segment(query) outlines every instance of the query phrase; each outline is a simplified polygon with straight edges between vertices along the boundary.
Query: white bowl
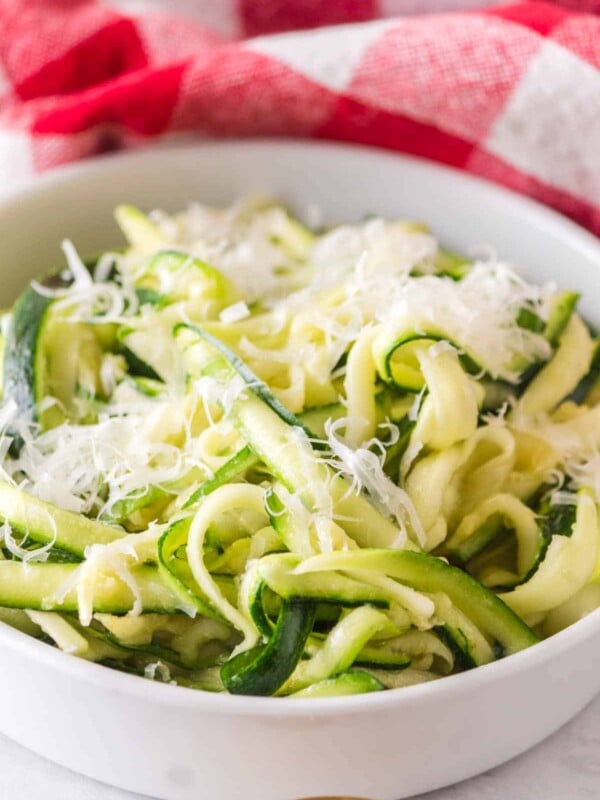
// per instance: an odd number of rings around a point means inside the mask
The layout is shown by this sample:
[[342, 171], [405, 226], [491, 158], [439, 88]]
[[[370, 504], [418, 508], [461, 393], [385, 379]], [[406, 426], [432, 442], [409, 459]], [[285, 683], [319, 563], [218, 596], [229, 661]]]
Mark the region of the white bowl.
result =
[[[279, 800], [334, 795], [393, 800], [459, 781], [511, 758], [550, 734], [580, 710], [600, 688], [600, 614], [599, 610], [567, 630], [520, 654], [475, 670], [427, 684], [372, 695], [308, 700], [256, 698], [216, 695], [153, 683], [73, 658], [0, 624], [0, 729], [16, 741], [61, 764], [108, 783], [169, 800]], [[316, 202], [331, 220], [355, 220], [367, 213], [427, 220], [444, 243], [460, 249], [475, 243], [490, 243], [505, 257], [526, 265], [529, 277], [540, 281], [550, 279], [583, 293], [582, 311], [592, 320], [600, 323], [600, 249], [597, 240], [556, 214], [508, 192], [453, 171], [416, 160], [360, 148], [296, 143], [235, 142], [145, 152], [103, 159], [53, 173], [0, 204], [3, 306], [10, 302], [27, 280], [60, 261], [59, 241], [69, 236], [85, 255], [118, 242], [110, 211], [120, 201], [175, 211], [194, 199], [227, 204], [242, 193], [258, 190], [273, 192], [300, 209]]]

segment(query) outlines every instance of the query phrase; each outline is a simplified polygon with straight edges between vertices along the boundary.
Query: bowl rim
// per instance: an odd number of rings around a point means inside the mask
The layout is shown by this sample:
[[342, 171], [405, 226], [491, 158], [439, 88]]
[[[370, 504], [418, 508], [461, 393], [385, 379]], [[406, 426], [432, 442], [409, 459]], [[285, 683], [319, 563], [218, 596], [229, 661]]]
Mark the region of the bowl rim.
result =
[[[259, 717], [303, 717], [340, 716], [440, 700], [444, 697], [468, 693], [519, 672], [534, 669], [600, 633], [600, 608], [567, 628], [529, 648], [502, 659], [464, 672], [419, 684], [369, 694], [323, 698], [294, 698], [236, 696], [199, 690], [152, 681], [72, 656], [0, 621], [0, 647], [8, 647], [50, 669], [54, 669], [80, 682], [118, 694], [127, 694], [163, 705], [184, 706], [207, 712]], [[303, 152], [344, 153], [357, 157], [363, 154], [384, 161], [404, 163], [406, 167], [427, 170], [440, 180], [453, 181], [483, 193], [494, 203], [510, 201], [516, 211], [523, 211], [529, 223], [551, 230], [600, 266], [600, 241], [591, 233], [558, 212], [511, 190], [455, 168], [420, 158], [362, 145], [276, 138], [230, 139], [224, 141], [193, 141], [99, 156], [90, 160], [57, 167], [40, 176], [31, 184], [13, 187], [0, 200], [0, 215], [51, 188], [105, 172], [118, 171], [126, 164], [168, 158], [185, 159], [198, 150], [229, 151], [243, 148], [250, 159], [252, 151], [279, 150], [283, 155], [293, 152], [297, 158]]]
[[456, 182], [486, 195], [494, 202], [509, 201], [517, 213], [522, 212], [542, 229], [547, 229], [566, 237], [573, 246], [584, 252], [587, 258], [597, 261], [600, 269], [600, 237], [554, 209], [509, 188], [458, 168], [418, 156], [410, 155], [368, 145], [296, 138], [258, 137], [251, 139], [233, 137], [225, 140], [183, 140], [116, 152], [104, 153], [80, 161], [58, 165], [34, 176], [32, 182], [18, 183], [7, 189], [0, 198], [0, 214], [55, 186], [108, 171], [117, 172], [126, 164], [170, 158], [176, 160], [189, 158], [194, 151], [206, 150], [219, 151], [244, 151], [292, 153], [299, 158], [304, 150], [307, 154], [320, 152], [334, 156], [344, 153], [348, 156], [374, 158], [380, 162], [401, 163], [408, 169], [416, 169], [434, 174], [438, 180]]

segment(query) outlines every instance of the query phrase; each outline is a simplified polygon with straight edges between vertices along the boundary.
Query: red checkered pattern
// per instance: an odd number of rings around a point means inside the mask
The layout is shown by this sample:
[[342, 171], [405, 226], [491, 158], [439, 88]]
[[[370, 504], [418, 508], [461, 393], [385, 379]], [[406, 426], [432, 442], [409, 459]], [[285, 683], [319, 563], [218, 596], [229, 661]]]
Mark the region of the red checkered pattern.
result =
[[467, 0], [169, 0], [0, 0], [0, 187], [8, 188], [45, 169], [112, 149], [143, 146], [187, 134], [204, 136], [299, 136], [361, 142], [431, 158], [494, 180], [553, 206], [600, 234], [600, 0], [564, 0], [554, 3], [522, 2], [509, 5]]

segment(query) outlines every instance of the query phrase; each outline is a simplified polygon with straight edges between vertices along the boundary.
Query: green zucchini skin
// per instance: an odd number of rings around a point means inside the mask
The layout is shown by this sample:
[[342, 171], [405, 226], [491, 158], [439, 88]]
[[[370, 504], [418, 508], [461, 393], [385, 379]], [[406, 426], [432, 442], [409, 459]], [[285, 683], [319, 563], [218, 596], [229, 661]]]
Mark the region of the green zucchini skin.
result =
[[227, 483], [231, 482], [258, 463], [259, 459], [248, 446], [245, 446], [228, 461], [215, 472], [213, 477], [200, 486], [189, 498], [182, 508], [187, 509], [194, 505], [200, 500]]
[[499, 643], [507, 654], [517, 652], [539, 642], [539, 638], [501, 599], [471, 576], [460, 569], [450, 565], [438, 558], [425, 553], [410, 551], [375, 549], [365, 549], [356, 551], [335, 552], [335, 563], [331, 560], [333, 556], [316, 556], [304, 562], [301, 574], [308, 574], [311, 560], [316, 564], [321, 560], [323, 568], [340, 570], [351, 569], [372, 569], [385, 574], [419, 591], [434, 593], [440, 592], [448, 596], [451, 602], [483, 632]]
[[447, 625], [438, 626], [433, 629], [440, 640], [450, 648], [455, 658], [456, 665], [461, 669], [468, 670], [476, 667], [477, 663], [470, 651], [466, 638], [461, 630]]
[[579, 293], [567, 290], [563, 290], [556, 296], [546, 325], [544, 331], [544, 336], [550, 343], [554, 347], [558, 344], [558, 340], [570, 321], [571, 317], [575, 311], [580, 297]]
[[[539, 523], [539, 538], [535, 555], [529, 567], [523, 575], [513, 581], [503, 583], [494, 587], [496, 591], [502, 592], [511, 590], [529, 581], [537, 571], [544, 560], [553, 536], [571, 537], [576, 519], [576, 505], [565, 505], [551, 506], [547, 503], [542, 506], [539, 512], [542, 517]], [[507, 533], [506, 529], [501, 526], [495, 528], [485, 525], [452, 553], [468, 570], [474, 567], [476, 575], [476, 560], [478, 556], [487, 552], [487, 548], [498, 538]]]
[[461, 281], [470, 270], [472, 263], [466, 256], [447, 249], [440, 248], [435, 257], [435, 265], [440, 276], [444, 276], [450, 278], [454, 281]]
[[320, 681], [294, 693], [289, 697], [298, 698], [318, 698], [342, 696], [367, 693], [385, 690], [384, 685], [373, 676], [360, 670], [351, 670], [335, 677]]
[[551, 345], [555, 347], [577, 306], [580, 297], [579, 293], [567, 290], [562, 290], [555, 297], [546, 323], [534, 312], [527, 308], [522, 308], [518, 316], [517, 321], [520, 327], [538, 333], [542, 333]]
[[[54, 299], [41, 294], [32, 286], [28, 286], [21, 294], [14, 304], [7, 336], [3, 368], [3, 399], [14, 401], [19, 411], [20, 418], [25, 421], [35, 422], [37, 418], [36, 408], [38, 400], [36, 388], [36, 359], [40, 334], [42, 330], [47, 312]], [[9, 452], [11, 456], [17, 458], [24, 444], [22, 436], [16, 429], [9, 429], [12, 440]], [[45, 285], [64, 285], [59, 276], [53, 276], [45, 281]]]
[[[67, 320], [53, 313], [55, 298], [44, 295], [33, 285], [29, 285], [21, 294], [14, 305], [8, 330], [3, 370], [4, 397], [16, 403], [21, 421], [39, 423], [43, 430], [64, 421], [65, 414], [57, 408], [40, 411], [40, 404], [50, 396], [65, 400], [51, 385], [51, 368], [48, 358], [59, 357], [65, 363], [80, 363], [83, 350], [90, 347], [92, 342], [99, 351], [101, 343], [96, 340], [96, 333], [88, 330], [80, 323], [73, 323], [73, 332], [63, 333], [58, 342], [53, 339]], [[51, 290], [66, 289], [73, 282], [61, 273], [52, 273], [41, 282], [42, 286]], [[23, 440], [18, 431], [12, 431], [13, 441], [10, 454], [17, 457], [23, 445]], [[95, 261], [90, 259], [85, 263], [89, 270], [93, 268]], [[76, 344], [81, 349], [71, 352], [71, 347]], [[82, 333], [87, 337], [82, 341], [78, 341]], [[98, 355], [92, 351], [92, 358]]]
[[595, 351], [590, 369], [587, 375], [583, 378], [575, 389], [567, 399], [580, 405], [585, 403], [589, 394], [600, 379], [600, 338], [596, 338], [595, 345]]
[[[554, 350], [558, 346], [559, 340], [577, 307], [580, 296], [577, 292], [565, 290], [558, 293], [555, 299], [547, 321], [541, 332]], [[517, 391], [518, 397], [522, 394], [544, 366], [544, 362], [534, 362], [525, 368], [521, 374]]]
[[272, 393], [265, 383], [256, 376], [246, 365], [243, 361], [239, 358], [217, 338], [199, 326], [187, 323], [180, 323], [173, 328], [176, 335], [178, 330], [189, 330], [201, 338], [221, 356], [215, 359], [214, 364], [219, 374], [238, 374], [257, 397], [261, 400], [285, 422], [292, 427], [300, 427], [309, 437], [314, 438], [313, 433], [302, 423], [300, 419], [286, 408]]
[[459, 359], [465, 371], [471, 374], [477, 374], [483, 367], [461, 349], [459, 344], [440, 333], [433, 331], [427, 331], [423, 334], [411, 332], [395, 340], [384, 355], [383, 362], [379, 366], [379, 373], [382, 380], [397, 391], [416, 394], [422, 390], [425, 384], [424, 378], [421, 376], [413, 381], [398, 382], [395, 378], [393, 372], [393, 359], [395, 354], [413, 343], [433, 344], [442, 341], [447, 341], [460, 351]]
[[156, 486], [150, 486], [146, 492], [141, 496], [124, 498], [116, 502], [108, 512], [102, 515], [101, 519], [108, 523], [122, 524], [128, 517], [137, 511], [161, 500], [167, 501], [172, 495], [172, 494]]
[[151, 305], [157, 308], [160, 308], [166, 304], [166, 298], [156, 290], [149, 288], [139, 287], [134, 290], [140, 306], [147, 305]]
[[345, 407], [340, 403], [330, 404], [308, 408], [297, 415], [302, 424], [318, 437], [323, 437], [326, 435], [325, 430], [325, 425], [329, 420], [334, 421], [345, 415], [346, 411]]
[[156, 274], [161, 270], [173, 273], [180, 273], [184, 272], [191, 277], [194, 283], [203, 283], [210, 298], [220, 308], [229, 305], [237, 299], [237, 292], [229, 280], [220, 272], [205, 262], [186, 253], [175, 250], [163, 249], [152, 256], [145, 272], [138, 281], [137, 291], [150, 289], [155, 295], [144, 295], [152, 302], [162, 305], [166, 305], [181, 298], [181, 287], [166, 294], [160, 294], [155, 288]]
[[[216, 489], [225, 484], [233, 481], [248, 470], [255, 466], [261, 460], [247, 444], [228, 461], [215, 472], [214, 476], [199, 487], [190, 497], [183, 506], [184, 510], [189, 508]], [[300, 414], [300, 422], [304, 423], [305, 415], [309, 421], [312, 419], [322, 424], [323, 417], [329, 418], [331, 414], [339, 413], [340, 406], [337, 404], [319, 409], [314, 409], [306, 414]]]
[[130, 375], [155, 381], [163, 382], [161, 377], [152, 366], [148, 364], [142, 359], [131, 349], [125, 343], [126, 339], [126, 335], [119, 335], [118, 333], [117, 338], [120, 343], [120, 350], [127, 364], [128, 371]]
[[358, 667], [397, 670], [408, 668], [411, 664], [411, 658], [405, 654], [400, 652], [391, 653], [386, 651], [385, 648], [378, 648], [367, 645], [360, 653], [354, 662], [354, 666]]
[[569, 538], [572, 534], [576, 519], [576, 505], [559, 505], [548, 508], [546, 516], [541, 525], [540, 544], [535, 558], [528, 571], [519, 580], [508, 586], [496, 587], [498, 591], [508, 591], [529, 581], [537, 571], [539, 567], [544, 560], [553, 536], [557, 535]]
[[4, 365], [4, 392], [6, 398], [14, 400], [21, 415], [34, 420], [37, 399], [35, 395], [35, 361], [39, 337], [45, 315], [53, 300], [37, 292], [33, 287], [29, 285], [19, 297], [14, 306], [7, 337], [6, 355]]
[[[22, 417], [36, 420], [36, 404], [39, 399], [36, 395], [35, 364], [40, 334], [44, 325], [46, 314], [54, 299], [40, 293], [34, 286], [28, 285], [14, 303], [7, 335], [6, 348], [3, 370], [4, 399], [13, 398]], [[53, 273], [45, 278], [40, 284], [49, 289], [67, 288], [71, 280], [65, 280], [61, 273]]]
[[[78, 612], [77, 591], [75, 587], [65, 590], [80, 565], [67, 563], [29, 563], [25, 570], [22, 563], [11, 561], [0, 561], [0, 607], [50, 611]], [[162, 581], [156, 568], [143, 565], [132, 570], [141, 598], [144, 611], [160, 613], [176, 613], [181, 609], [178, 599]], [[99, 582], [94, 595], [94, 611], [120, 615], [126, 614], [132, 609], [133, 599], [131, 590], [120, 581]]]
[[[247, 366], [220, 341], [196, 326], [183, 323], [176, 326], [175, 331], [190, 331], [206, 342], [215, 353], [206, 363], [194, 365], [199, 373], [213, 377], [229, 379], [237, 373], [249, 389], [248, 396], [235, 401], [231, 410], [236, 426], [253, 452], [265, 463], [277, 478], [291, 491], [304, 482], [305, 469], [299, 460], [291, 456], [281, 458], [281, 444], [294, 430], [301, 431], [307, 436], [313, 451], [326, 448], [325, 442], [315, 442], [315, 435], [303, 424], [302, 419], [288, 411], [273, 395], [265, 384], [252, 373]], [[394, 546], [398, 536], [398, 527], [373, 507], [365, 497], [348, 492], [349, 484], [339, 476], [333, 481], [332, 488], [338, 512], [349, 519], [346, 523], [347, 531], [360, 546]], [[325, 467], [320, 479], [327, 473]], [[407, 546], [415, 547], [410, 541]]]
[[82, 559], [88, 546], [95, 544], [105, 545], [127, 535], [123, 529], [110, 526], [49, 504], [3, 481], [0, 481], [0, 519], [9, 523], [12, 529], [31, 540], [45, 544], [51, 543], [59, 549]]
[[486, 549], [492, 542], [506, 530], [503, 526], [499, 524], [494, 520], [488, 520], [472, 535], [453, 550], [451, 551], [451, 555], [461, 564], [466, 564], [473, 558]]
[[271, 636], [273, 632], [273, 627], [265, 610], [263, 594], [267, 585], [261, 580], [255, 588], [249, 603], [249, 609], [250, 615], [257, 629], [264, 638], [268, 640]]
[[209, 617], [220, 618], [205, 598], [193, 577], [190, 567], [186, 560], [177, 557], [177, 551], [187, 543], [190, 519], [186, 518], [178, 520], [168, 527], [159, 539], [158, 546], [158, 569], [164, 583], [179, 600], [180, 606], [184, 608], [191, 608], [195, 612]]
[[302, 655], [306, 641], [312, 629], [316, 607], [313, 602], [302, 600], [290, 600], [283, 603], [271, 637], [266, 645], [257, 647], [239, 654], [225, 663], [221, 669], [221, 678], [227, 690], [232, 694], [266, 696], [273, 696], [290, 676]]

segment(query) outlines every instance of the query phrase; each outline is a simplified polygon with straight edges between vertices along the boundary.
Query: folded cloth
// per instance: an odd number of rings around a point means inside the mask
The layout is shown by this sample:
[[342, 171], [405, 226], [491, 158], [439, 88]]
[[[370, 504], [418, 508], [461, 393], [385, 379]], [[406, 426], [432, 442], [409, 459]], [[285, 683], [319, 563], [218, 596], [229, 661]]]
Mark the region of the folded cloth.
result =
[[[478, 11], [469, 0], [227, 0], [2, 0], [0, 7], [0, 187], [5, 190], [43, 170], [111, 149], [146, 146], [186, 136], [286, 136], [351, 141], [419, 155], [483, 176], [543, 201], [600, 234], [600, 15], [600, 0], [564, 0], [560, 3], [484, 4]], [[443, 13], [413, 14], [441, 7]]]

